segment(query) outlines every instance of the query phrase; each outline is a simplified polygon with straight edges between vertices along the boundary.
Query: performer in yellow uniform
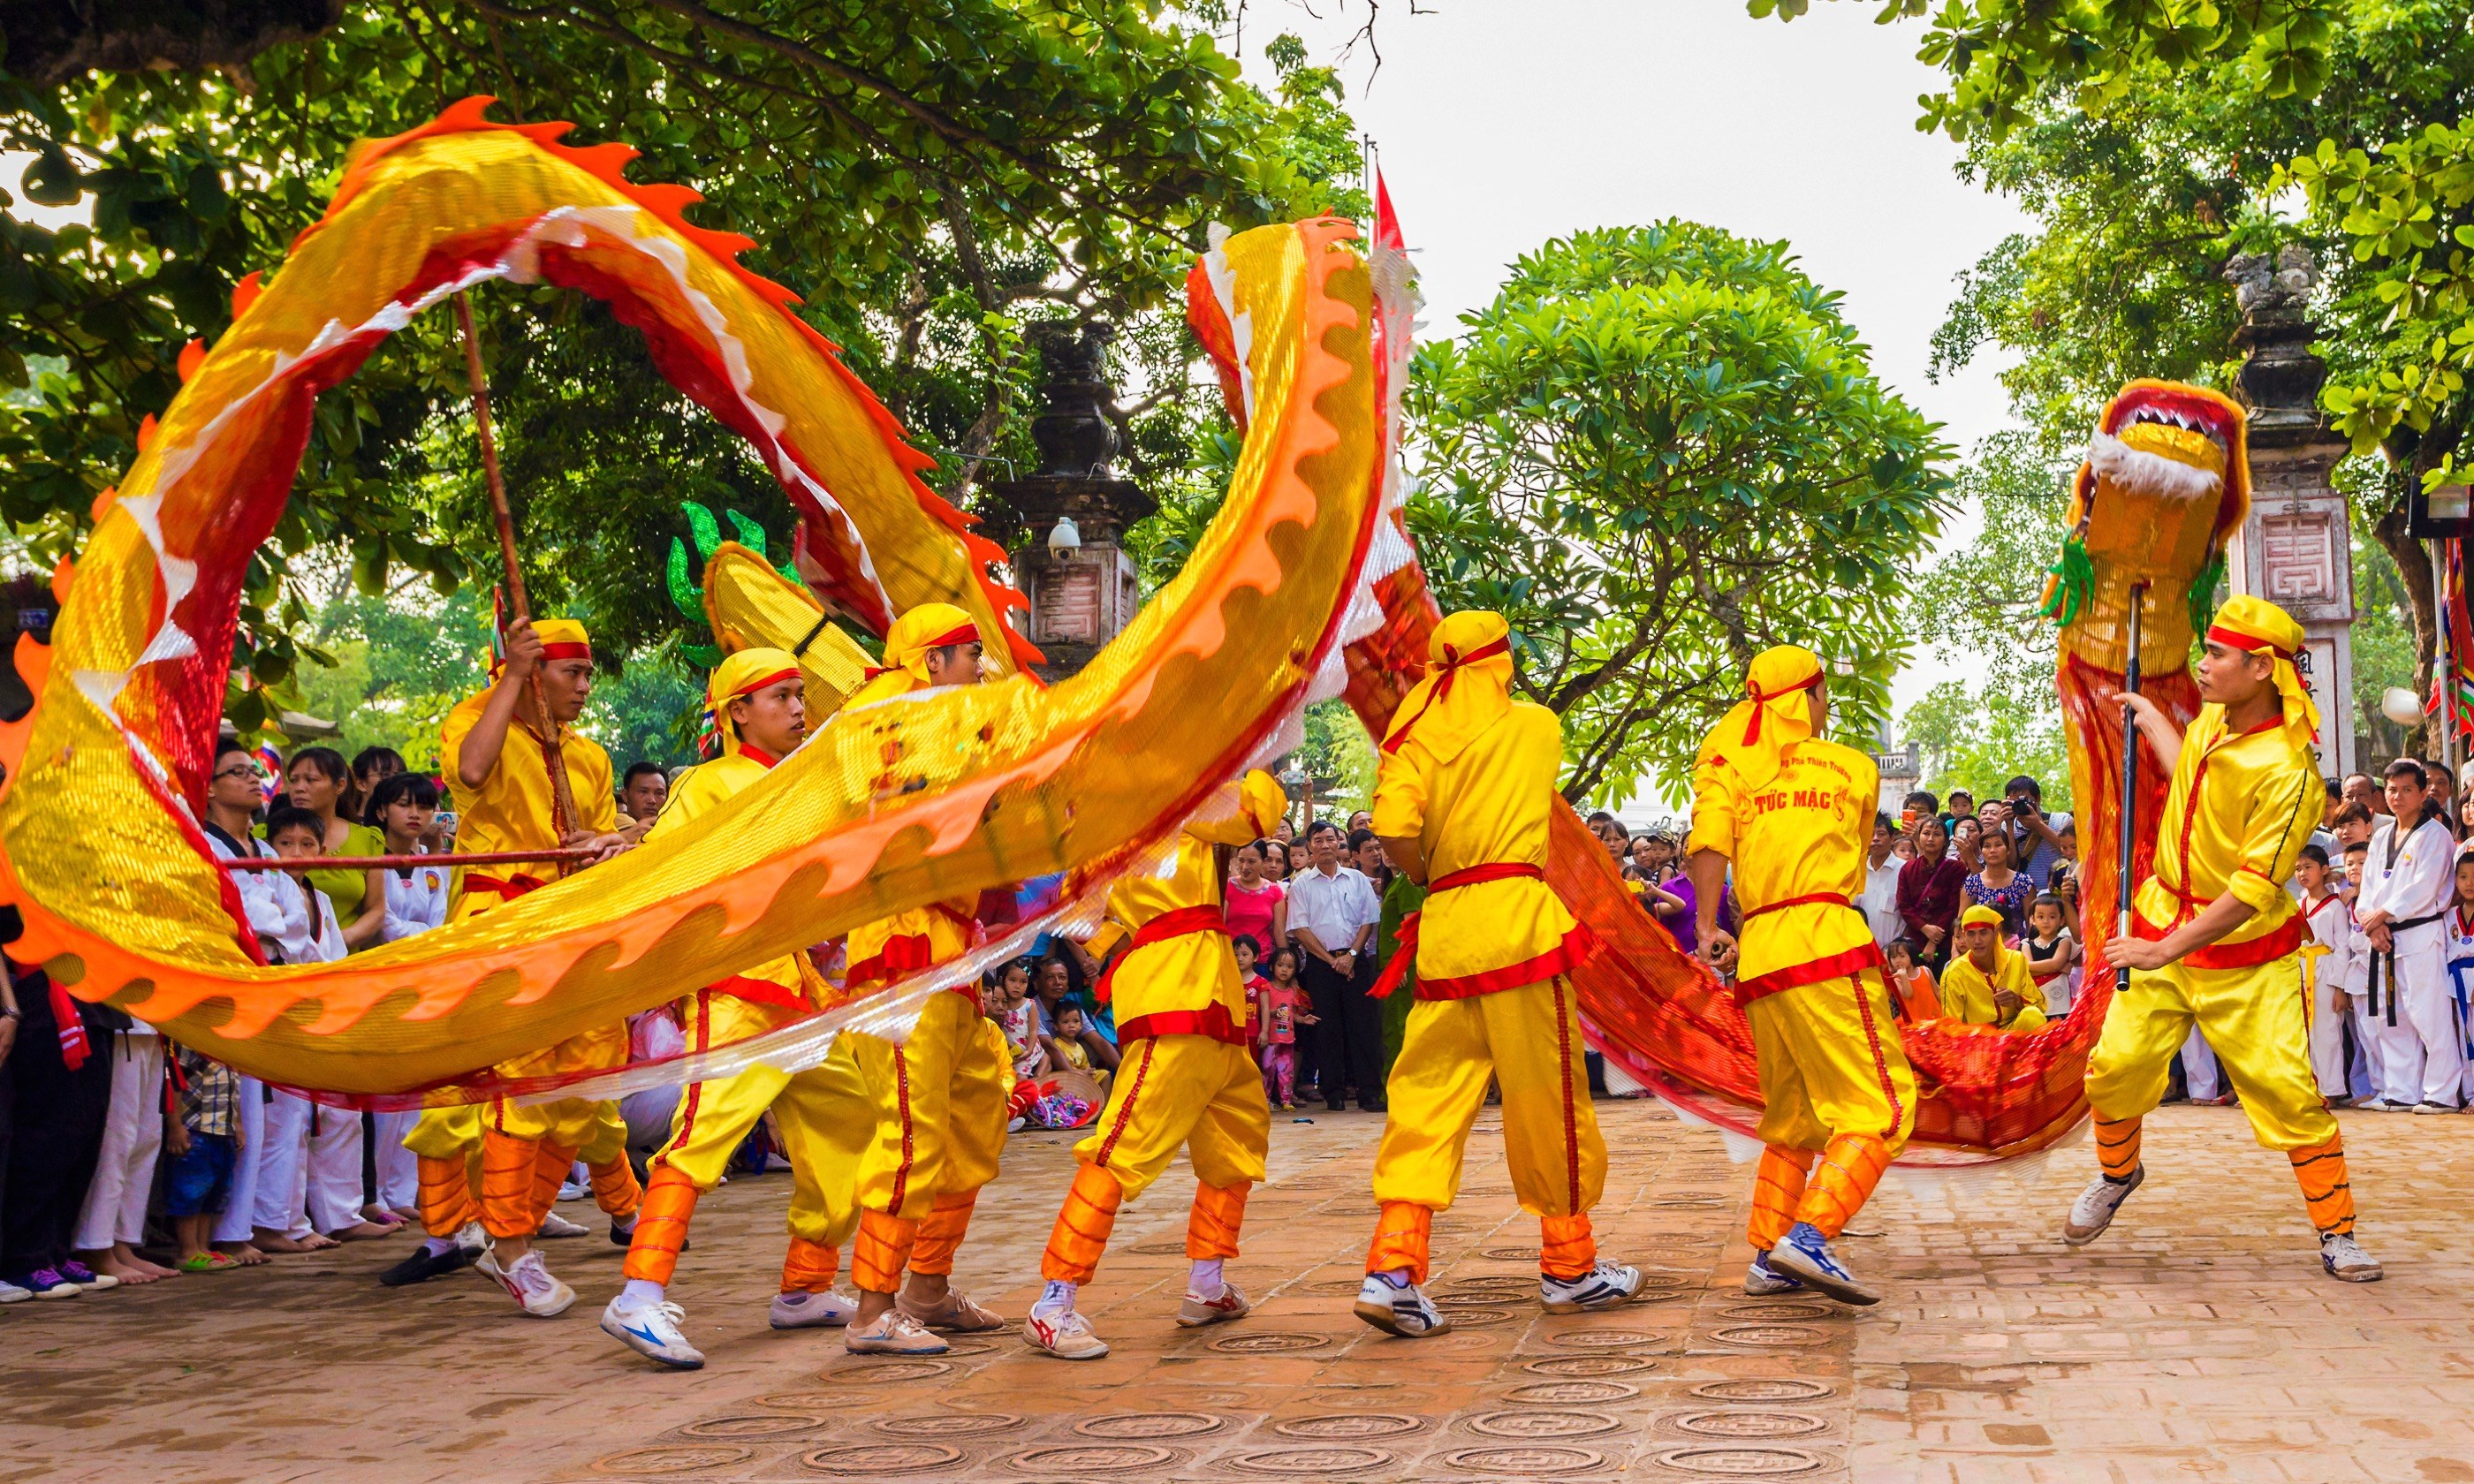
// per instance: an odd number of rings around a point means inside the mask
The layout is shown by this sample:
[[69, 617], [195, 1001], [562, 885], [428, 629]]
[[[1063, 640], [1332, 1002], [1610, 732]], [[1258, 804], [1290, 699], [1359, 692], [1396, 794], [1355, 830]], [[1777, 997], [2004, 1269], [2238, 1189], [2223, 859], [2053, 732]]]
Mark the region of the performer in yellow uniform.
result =
[[[613, 1219], [612, 1238], [626, 1241], [642, 1191], [624, 1157], [624, 1123], [608, 1101], [565, 1100], [544, 1108], [521, 1108], [502, 1102], [429, 1110], [404, 1140], [419, 1161], [420, 1207], [427, 1243], [381, 1278], [390, 1286], [419, 1281], [473, 1260], [536, 1317], [551, 1317], [572, 1304], [573, 1295], [529, 1250], [529, 1240], [550, 1215], [557, 1190], [580, 1151], [589, 1159], [596, 1201]], [[505, 657], [494, 659], [492, 686], [459, 704], [443, 723], [441, 764], [461, 817], [456, 839], [461, 854], [594, 845], [614, 852], [629, 843], [618, 832], [608, 754], [571, 727], [593, 691], [590, 638], [581, 624], [569, 619], [518, 620], [505, 631]], [[449, 921], [473, 917], [556, 879], [547, 863], [457, 871]], [[625, 1064], [627, 1045], [623, 1024], [558, 1043], [496, 1069], [510, 1077]], [[530, 681], [538, 670], [578, 817], [559, 827], [542, 727], [530, 700]], [[476, 1222], [500, 1245], [485, 1255], [477, 1242], [458, 1243], [458, 1234]]]
[[1382, 1208], [1354, 1312], [1371, 1325], [1406, 1338], [1439, 1334], [1450, 1328], [1424, 1295], [1432, 1217], [1456, 1198], [1467, 1137], [1492, 1079], [1499, 1083], [1507, 1157], [1519, 1206], [1541, 1220], [1541, 1298], [1557, 1313], [1620, 1304], [1640, 1289], [1637, 1270], [1598, 1258], [1589, 1213], [1602, 1192], [1607, 1157], [1589, 1098], [1576, 1002], [1566, 973], [1595, 949], [1595, 939], [1567, 913], [1542, 880], [1562, 752], [1560, 726], [1551, 711], [1510, 696], [1514, 671], [1506, 621], [1492, 611], [1462, 611], [1446, 616], [1429, 638], [1429, 673], [1404, 699], [1382, 744], [1371, 825], [1395, 866], [1430, 889], [1420, 913], [1404, 924], [1390, 974], [1375, 993], [1388, 996], [1414, 959], [1417, 995], [1388, 1084], [1389, 1109], [1371, 1184]]
[[1264, 1177], [1270, 1120], [1261, 1077], [1245, 1035], [1246, 1002], [1223, 916], [1225, 874], [1221, 851], [1262, 838], [1275, 828], [1288, 801], [1270, 775], [1254, 770], [1239, 781], [1235, 811], [1225, 819], [1188, 824], [1177, 842], [1174, 870], [1166, 878], [1139, 868], [1121, 877], [1110, 893], [1107, 917], [1132, 939], [1100, 981], [1099, 997], [1115, 1006], [1123, 1061], [1094, 1131], [1077, 1145], [1078, 1171], [1042, 1259], [1046, 1288], [1023, 1326], [1030, 1347], [1069, 1359], [1091, 1359], [1109, 1352], [1075, 1306], [1077, 1289], [1095, 1273], [1122, 1202], [1135, 1199], [1164, 1172], [1181, 1147], [1188, 1151], [1198, 1181], [1185, 1244], [1192, 1270], [1176, 1323], [1189, 1328], [1245, 1316], [1248, 1303], [1221, 1270], [1234, 1257], [1249, 1185]]
[[[699, 1369], [704, 1359], [679, 1329], [683, 1311], [666, 1296], [697, 1198], [719, 1184], [730, 1157], [770, 1108], [794, 1173], [788, 1251], [769, 1319], [776, 1329], [845, 1324], [854, 1305], [833, 1290], [841, 1246], [856, 1227], [855, 1172], [874, 1124], [869, 1091], [844, 1041], [823, 1065], [792, 1074], [763, 1064], [729, 1076], [684, 1087], [667, 1145], [656, 1155], [624, 1268], [626, 1285], [602, 1313], [602, 1330], [656, 1362], [678, 1369]], [[681, 777], [646, 839], [674, 832], [760, 779], [803, 741], [807, 730], [802, 678], [794, 656], [759, 646], [730, 655], [710, 676], [707, 704], [721, 754]], [[766, 1033], [839, 998], [802, 953], [783, 956], [703, 989], [681, 1007], [691, 1054]]]
[[2074, 1247], [2096, 1239], [2143, 1178], [2141, 1120], [2163, 1097], [2169, 1064], [2196, 1022], [2230, 1078], [2261, 1146], [2288, 1152], [2319, 1238], [2324, 1271], [2347, 1281], [2376, 1281], [2383, 1270], [2354, 1239], [2355, 1211], [2339, 1128], [2317, 1089], [2309, 1055], [2308, 1002], [2299, 953], [2308, 937], [2302, 913], [2284, 887], [2320, 815], [2325, 791], [2312, 749], [2318, 716], [2293, 662], [2304, 637], [2300, 625], [2272, 603], [2244, 594], [2229, 600], [2207, 632], [2197, 674], [2203, 706], [2187, 730], [2178, 733], [2151, 702], [2124, 695], [2152, 752], [2173, 769], [2169, 797], [2157, 821], [2153, 874], [2132, 897], [2132, 933], [2105, 945], [2105, 962], [2132, 969], [2127, 989], [2114, 996], [2085, 1075], [2102, 1173], [2079, 1195], [2065, 1223], [2064, 1239]]
[[1977, 902], [1960, 915], [1956, 943], [1959, 951], [1950, 962], [1938, 986], [1939, 1000], [1945, 1017], [1964, 1023], [1994, 1026], [2005, 1031], [2023, 1033], [2039, 1029], [2047, 1023], [2041, 990], [2037, 990], [2024, 954], [2004, 946], [2001, 940], [2002, 917], [1995, 908]]
[[[1879, 793], [1878, 770], [1867, 754], [1823, 739], [1827, 717], [1826, 679], [1820, 659], [1807, 649], [1783, 645], [1756, 657], [1747, 675], [1746, 694], [1704, 743], [1696, 763], [1694, 809], [1687, 849], [1703, 952], [1715, 967], [1736, 969], [1735, 993], [1751, 1023], [1765, 1111], [1758, 1131], [1763, 1142], [1747, 1237], [1756, 1254], [1744, 1288], [1755, 1295], [1808, 1286], [1840, 1302], [1870, 1305], [1880, 1297], [1856, 1280], [1828, 1248], [1873, 1190], [1913, 1128], [1916, 1085], [1893, 1024], [1881, 953], [1856, 902], [1864, 888]], [[1716, 914], [1731, 864], [1742, 938], [1720, 931]]]
[[[874, 1135], [858, 1167], [860, 1225], [852, 1260], [860, 1309], [844, 1332], [847, 1349], [860, 1353], [934, 1354], [948, 1348], [929, 1328], [968, 1332], [1001, 1328], [1005, 1321], [950, 1288], [951, 1268], [981, 1187], [994, 1178], [1005, 1140], [1012, 1076], [1002, 1031], [982, 1015], [974, 984], [933, 996], [903, 1045], [867, 1036], [847, 1037], [876, 1104]], [[932, 687], [979, 682], [982, 642], [974, 621], [962, 610], [940, 602], [912, 609], [891, 625], [885, 646], [885, 667], [849, 699], [846, 713]], [[855, 993], [960, 956], [972, 945], [974, 897], [906, 911], [853, 931], [847, 939], [848, 988]]]

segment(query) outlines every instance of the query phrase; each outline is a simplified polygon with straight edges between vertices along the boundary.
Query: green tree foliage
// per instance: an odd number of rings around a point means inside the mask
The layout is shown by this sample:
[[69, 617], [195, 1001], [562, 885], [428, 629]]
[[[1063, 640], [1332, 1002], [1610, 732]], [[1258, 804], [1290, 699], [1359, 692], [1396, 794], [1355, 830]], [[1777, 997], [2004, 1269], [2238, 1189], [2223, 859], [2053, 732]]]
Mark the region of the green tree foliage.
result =
[[1693, 223], [1675, 221], [1557, 238], [1520, 260], [1492, 304], [1465, 318], [1460, 337], [1419, 350], [1407, 401], [1424, 467], [1409, 518], [1442, 602], [1506, 611], [1520, 641], [1522, 691], [1565, 718], [1567, 797], [1621, 801], [1648, 774], [1671, 800], [1686, 784], [1694, 745], [1737, 690], [1743, 664], [1771, 643], [1803, 642], [1849, 667], [1833, 681], [1843, 729], [1873, 726], [1906, 648], [1896, 617], [1908, 578], [1953, 504], [1936, 426], [1880, 385], [1834, 294], [1811, 283], [1782, 243], [1758, 243]]
[[[240, 71], [86, 73], [51, 86], [0, 73], [0, 147], [34, 156], [16, 187], [30, 203], [84, 209], [91, 223], [50, 228], [0, 214], [0, 383], [24, 393], [0, 402], [0, 508], [23, 554], [45, 565], [81, 540], [93, 500], [133, 458], [139, 422], [169, 403], [182, 347], [226, 328], [232, 286], [248, 272], [277, 270], [290, 240], [318, 216], [354, 140], [402, 132], [470, 93], [497, 94], [502, 118], [574, 120], [572, 142], [624, 141], [643, 151], [635, 179], [690, 183], [709, 199], [691, 215], [761, 239], [743, 261], [804, 296], [806, 313], [944, 465], [939, 487], [967, 504], [987, 459], [1028, 457], [1026, 323], [1037, 318], [1113, 319], [1132, 473], [1176, 482], [1210, 400], [1176, 310], [1178, 280], [1210, 220], [1241, 226], [1352, 205], [1356, 156], [1335, 78], [1290, 55], [1276, 96], [1248, 86], [1208, 31], [1146, 0], [953, 0], [934, 7], [863, 5], [857, 0], [593, 0], [538, 8], [494, 0], [352, 1], [333, 29], [264, 51]], [[533, 590], [542, 609], [586, 613], [615, 662], [676, 629], [657, 578], [683, 496], [709, 497], [784, 528], [780, 496], [731, 437], [657, 378], [633, 333], [577, 296], [497, 288], [475, 295]], [[440, 590], [495, 569], [459, 360], [443, 312], [391, 340], [355, 378], [325, 397], [289, 513], [254, 571], [240, 658], [263, 681], [288, 681], [320, 592], [308, 576], [341, 561], [368, 595], [422, 573]]]
[[1902, 737], [1919, 747], [1923, 760], [1922, 787], [1945, 799], [1953, 789], [1966, 789], [1978, 801], [2001, 798], [2007, 779], [2024, 774], [2039, 780], [2047, 808], [2065, 812], [2073, 808], [2068, 761], [2058, 710], [2050, 703], [2036, 706], [2000, 686], [1972, 687], [1959, 680], [1939, 682], [1901, 717]]

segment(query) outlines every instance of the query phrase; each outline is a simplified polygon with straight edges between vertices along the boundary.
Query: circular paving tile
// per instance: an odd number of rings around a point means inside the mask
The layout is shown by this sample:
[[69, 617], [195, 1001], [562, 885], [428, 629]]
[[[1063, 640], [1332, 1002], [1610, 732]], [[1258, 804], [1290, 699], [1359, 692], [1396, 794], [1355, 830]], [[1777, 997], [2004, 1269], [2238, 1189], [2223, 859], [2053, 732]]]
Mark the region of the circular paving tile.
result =
[[596, 1473], [628, 1476], [678, 1474], [729, 1466], [743, 1462], [755, 1455], [752, 1448], [723, 1445], [669, 1445], [639, 1448], [595, 1460], [590, 1467]]
[[1637, 1374], [1655, 1369], [1657, 1362], [1645, 1357], [1607, 1354], [1552, 1357], [1529, 1361], [1521, 1369], [1531, 1374], [1564, 1377], [1588, 1377]]
[[872, 1385], [925, 1380], [952, 1374], [958, 1369], [952, 1363], [936, 1360], [914, 1360], [851, 1364], [820, 1372], [817, 1378], [831, 1383], [846, 1385]]
[[1606, 1466], [1606, 1454], [1577, 1448], [1502, 1446], [1461, 1449], [1441, 1455], [1437, 1460], [1449, 1469], [1480, 1476], [1523, 1478], [1579, 1472]]
[[1457, 1328], [1465, 1329], [1489, 1328], [1508, 1324], [1515, 1316], [1512, 1310], [1497, 1307], [1470, 1306], [1438, 1304], [1437, 1308]]
[[1522, 1298], [1534, 1296], [1538, 1291], [1538, 1281], [1532, 1278], [1516, 1275], [1482, 1275], [1451, 1279], [1434, 1286], [1438, 1295], [1476, 1295]]
[[1577, 1404], [1613, 1402], [1640, 1395], [1639, 1387], [1619, 1382], [1589, 1380], [1565, 1380], [1530, 1383], [1514, 1388], [1505, 1393], [1506, 1400], [1532, 1404]]
[[1791, 1448], [1708, 1447], [1672, 1449], [1658, 1455], [1656, 1461], [1666, 1468], [1692, 1474], [1727, 1477], [1768, 1477], [1795, 1475], [1822, 1469], [1824, 1460], [1814, 1454]]
[[1682, 1193], [1651, 1202], [1652, 1208], [1666, 1209], [1717, 1209], [1731, 1205], [1729, 1198], [1715, 1193]]
[[1322, 1349], [1333, 1343], [1330, 1336], [1304, 1332], [1265, 1330], [1232, 1335], [1211, 1342], [1209, 1348], [1218, 1352], [1253, 1354], [1294, 1352]]
[[1815, 1348], [1825, 1343], [1828, 1337], [1825, 1331], [1807, 1326], [1788, 1324], [1749, 1324], [1718, 1328], [1711, 1331], [1711, 1338], [1732, 1345], [1769, 1348]]
[[1813, 1400], [1832, 1395], [1834, 1388], [1825, 1383], [1793, 1377], [1756, 1377], [1704, 1383], [1691, 1388], [1689, 1395], [1703, 1400], [1741, 1402], [1783, 1402]]
[[1079, 1445], [1065, 1445], [1035, 1448], [1013, 1456], [1008, 1462], [1014, 1467], [1037, 1472], [1091, 1472], [1152, 1469], [1171, 1463], [1181, 1456], [1169, 1448], [1130, 1443], [1094, 1443]]
[[1396, 1461], [1397, 1455], [1385, 1449], [1337, 1446], [1331, 1447], [1266, 1449], [1235, 1455], [1226, 1460], [1227, 1466], [1245, 1472], [1274, 1476], [1309, 1476], [1343, 1477], [1380, 1469]]
[[1073, 1424], [1072, 1431], [1082, 1436], [1108, 1440], [1150, 1441], [1193, 1437], [1216, 1432], [1227, 1425], [1227, 1419], [1209, 1414], [1191, 1412], [1153, 1412], [1111, 1415], [1084, 1419]]
[[1752, 1410], [1713, 1410], [1681, 1415], [1665, 1420], [1678, 1430], [1697, 1436], [1732, 1439], [1770, 1439], [1799, 1437], [1825, 1430], [1828, 1424], [1824, 1419], [1806, 1413]]
[[1292, 1419], [1274, 1424], [1272, 1430], [1282, 1437], [1322, 1441], [1362, 1441], [1405, 1435], [1420, 1431], [1425, 1424], [1416, 1417], [1379, 1413], [1345, 1413]]
[[1666, 1337], [1663, 1333], [1630, 1329], [1583, 1329], [1561, 1332], [1549, 1337], [1549, 1343], [1563, 1348], [1595, 1350], [1638, 1347], [1653, 1347], [1663, 1343]]
[[1025, 1421], [1021, 1416], [1003, 1414], [945, 1413], [885, 1418], [870, 1424], [872, 1430], [893, 1437], [916, 1439], [920, 1438], [979, 1437], [1010, 1431], [1021, 1426]]
[[771, 1438], [808, 1430], [824, 1424], [827, 1419], [817, 1416], [782, 1413], [734, 1415], [698, 1421], [678, 1428], [681, 1434], [693, 1438], [726, 1440]]
[[910, 1473], [948, 1468], [961, 1461], [964, 1455], [958, 1448], [924, 1442], [845, 1445], [815, 1449], [802, 1456], [799, 1462], [807, 1469], [833, 1475], [861, 1477]]
[[1799, 1321], [1828, 1318], [1843, 1312], [1827, 1304], [1804, 1301], [1785, 1301], [1730, 1305], [1719, 1312], [1727, 1317], [1753, 1320], [1779, 1321]]
[[1481, 1250], [1477, 1256], [1488, 1260], [1498, 1261], [1534, 1262], [1540, 1258], [1540, 1251], [1536, 1248], [1515, 1247], [1494, 1247]]
[[789, 1411], [817, 1412], [833, 1412], [847, 1408], [852, 1403], [846, 1395], [821, 1391], [807, 1391], [768, 1395], [753, 1399], [754, 1405]]
[[1539, 1409], [1520, 1409], [1479, 1413], [1468, 1420], [1470, 1429], [1486, 1436], [1533, 1440], [1564, 1439], [1593, 1436], [1617, 1429], [1621, 1425], [1616, 1418], [1603, 1413]]

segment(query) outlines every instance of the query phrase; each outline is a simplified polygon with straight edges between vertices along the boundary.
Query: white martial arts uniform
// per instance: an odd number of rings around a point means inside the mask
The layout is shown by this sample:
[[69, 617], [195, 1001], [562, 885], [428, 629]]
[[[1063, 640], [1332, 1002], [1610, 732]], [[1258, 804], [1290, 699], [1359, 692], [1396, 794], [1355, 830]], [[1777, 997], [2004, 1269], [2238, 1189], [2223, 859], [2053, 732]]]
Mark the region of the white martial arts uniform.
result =
[[112, 1034], [106, 1051], [110, 1058], [111, 1079], [106, 1126], [95, 1170], [81, 1209], [71, 1243], [80, 1252], [104, 1251], [117, 1242], [143, 1244], [144, 1225], [163, 1134], [164, 1040], [152, 1026], [134, 1020], [130, 1029]]
[[[257, 1173], [254, 1224], [290, 1237], [340, 1230], [361, 1222], [362, 1120], [357, 1113], [317, 1106], [294, 1094], [278, 1090], [264, 1111], [264, 1149]], [[280, 873], [287, 890], [278, 890], [285, 907], [285, 928], [279, 942], [286, 963], [336, 962], [346, 955], [340, 928], [327, 894]], [[310, 901], [315, 900], [317, 931], [313, 932]]]
[[2316, 903], [2304, 899], [2304, 919], [2313, 943], [2328, 950], [2308, 960], [2312, 995], [2309, 1025], [2311, 1060], [2321, 1096], [2335, 1098], [2350, 1096], [2346, 1061], [2345, 1016], [2337, 1009], [2336, 1000], [2346, 993], [2351, 980], [2353, 924], [2350, 912], [2342, 898], [2332, 892]]
[[2459, 1105], [2465, 1055], [2445, 962], [2444, 925], [2439, 920], [2453, 899], [2455, 843], [2442, 824], [2428, 819], [2400, 840], [2393, 818], [2379, 824], [2369, 843], [2364, 884], [2354, 910], [2359, 921], [2385, 910], [2390, 925], [2393, 955], [2372, 954], [2368, 977], [2378, 1001], [2374, 1027], [2382, 1099], [2391, 1103]]
[[2192, 1102], [2210, 1101], [2221, 1094], [2218, 1059], [2195, 1023], [2180, 1053], [2185, 1073], [2186, 1092]]
[[[244, 1075], [237, 1080], [236, 1099], [241, 1137], [235, 1149], [232, 1178], [226, 1209], [216, 1222], [211, 1239], [217, 1242], [249, 1242], [255, 1234], [259, 1164], [266, 1146], [265, 1128], [266, 1089], [259, 1080]], [[285, 878], [279, 873], [251, 871], [230, 873], [249, 923], [270, 962], [283, 962], [279, 941], [286, 929], [283, 897], [300, 902], [299, 893], [279, 891]], [[275, 852], [261, 840], [246, 835], [237, 841], [209, 827], [208, 842], [216, 856], [229, 859], [242, 853], [271, 857]]]
[[2474, 1002], [2474, 921], [2469, 921], [2462, 907], [2452, 907], [2443, 923], [2446, 935], [2448, 971], [2461, 1050], [2464, 1053], [2463, 1090], [2466, 1100], [2474, 1103], [2474, 1019], [2469, 1019], [2469, 1002]]
[[[381, 872], [385, 892], [382, 942], [393, 943], [444, 924], [449, 902], [449, 870], [438, 866]], [[419, 1110], [377, 1112], [372, 1118], [373, 1157], [379, 1205], [397, 1210], [413, 1210], [418, 1201], [418, 1160], [402, 1143], [421, 1118]]]

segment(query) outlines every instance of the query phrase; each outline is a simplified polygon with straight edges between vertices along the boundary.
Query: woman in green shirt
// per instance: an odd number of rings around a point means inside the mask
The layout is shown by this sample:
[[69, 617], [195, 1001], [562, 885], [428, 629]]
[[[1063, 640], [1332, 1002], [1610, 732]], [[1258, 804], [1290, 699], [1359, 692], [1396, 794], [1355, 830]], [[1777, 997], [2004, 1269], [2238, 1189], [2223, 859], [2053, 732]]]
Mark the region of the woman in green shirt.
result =
[[[310, 747], [295, 752], [286, 766], [285, 786], [292, 803], [318, 815], [325, 825], [327, 853], [333, 856], [375, 856], [386, 853], [382, 831], [339, 816], [339, 806], [352, 782], [343, 755], [331, 748]], [[380, 871], [335, 868], [305, 872], [308, 882], [327, 894], [332, 904], [348, 953], [380, 942], [383, 928], [385, 894]]]

